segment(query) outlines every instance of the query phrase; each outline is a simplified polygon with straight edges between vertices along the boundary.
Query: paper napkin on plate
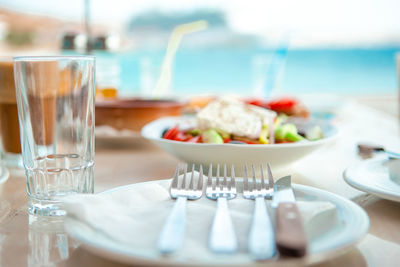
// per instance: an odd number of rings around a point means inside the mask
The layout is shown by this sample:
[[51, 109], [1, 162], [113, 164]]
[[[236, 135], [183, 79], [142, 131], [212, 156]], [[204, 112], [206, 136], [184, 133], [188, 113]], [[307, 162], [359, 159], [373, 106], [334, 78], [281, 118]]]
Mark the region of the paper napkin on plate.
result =
[[[137, 184], [107, 193], [94, 195], [77, 195], [66, 200], [64, 207], [67, 212], [66, 219], [72, 221], [77, 222], [113, 243], [118, 245], [121, 250], [130, 251], [135, 255], [141, 255], [145, 257], [159, 257], [156, 247], [158, 236], [173, 206], [175, 200], [171, 199], [169, 193], [170, 180], [165, 180], [154, 182]], [[204, 262], [219, 260], [223, 261], [225, 256], [217, 256], [208, 249], [208, 237], [210, 228], [216, 209], [216, 202], [203, 197], [199, 200], [187, 202], [187, 217], [185, 239], [182, 249], [174, 254], [175, 260], [200, 260]], [[303, 219], [309, 241], [326, 231], [338, 222], [335, 206], [328, 202], [308, 201], [297, 201]], [[240, 193], [237, 197], [228, 203], [239, 244], [238, 253], [229, 256], [231, 260], [248, 257], [247, 248], [248, 237], [254, 206], [254, 201], [243, 199]], [[273, 221], [273, 210], [270, 210], [271, 217]]]

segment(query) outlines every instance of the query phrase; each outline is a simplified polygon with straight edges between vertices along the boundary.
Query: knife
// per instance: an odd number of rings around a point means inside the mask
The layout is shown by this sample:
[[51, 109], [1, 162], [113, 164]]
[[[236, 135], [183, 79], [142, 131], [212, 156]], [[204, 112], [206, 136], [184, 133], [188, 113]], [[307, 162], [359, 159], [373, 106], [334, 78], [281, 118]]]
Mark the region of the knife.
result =
[[272, 207], [276, 208], [276, 213], [275, 217], [276, 221], [276, 231], [275, 236], [277, 248], [280, 253], [288, 256], [301, 257], [305, 255], [307, 250], [307, 240], [301, 216], [297, 206], [293, 190], [291, 186], [291, 176], [286, 176], [281, 178], [274, 183], [274, 192], [273, 196]]

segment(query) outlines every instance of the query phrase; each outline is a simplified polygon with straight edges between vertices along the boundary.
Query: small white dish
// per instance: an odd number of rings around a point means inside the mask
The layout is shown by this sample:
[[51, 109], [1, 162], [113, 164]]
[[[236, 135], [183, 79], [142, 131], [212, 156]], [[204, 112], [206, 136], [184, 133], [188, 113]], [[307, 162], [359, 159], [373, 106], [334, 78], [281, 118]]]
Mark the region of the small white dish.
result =
[[140, 132], [136, 131], [128, 130], [129, 129], [119, 130], [113, 128], [113, 127], [106, 125], [102, 125], [100, 126], [96, 126], [95, 135], [96, 141], [102, 142], [113, 143], [129, 143], [136, 142], [141, 139], [142, 139]]
[[295, 123], [300, 130], [304, 130], [315, 125], [319, 125], [323, 132], [324, 138], [320, 140], [303, 142], [276, 144], [269, 145], [259, 144], [246, 145], [242, 144], [216, 144], [194, 143], [181, 142], [164, 139], [162, 137], [163, 132], [167, 129], [183, 122], [192, 123], [193, 118], [177, 117], [166, 117], [151, 122], [143, 127], [141, 132], [142, 136], [159, 146], [174, 156], [183, 161], [190, 163], [202, 164], [207, 167], [210, 164], [234, 164], [237, 170], [242, 170], [243, 163], [250, 162], [256, 164], [268, 162], [273, 169], [281, 168], [298, 160], [321, 147], [333, 141], [338, 135], [338, 130], [330, 123], [326, 121], [298, 120]]
[[[308, 186], [294, 184], [293, 188], [298, 201], [318, 201], [329, 202], [336, 207], [336, 219], [327, 224], [317, 224], [320, 230], [316, 229], [319, 234], [310, 239], [308, 247], [308, 254], [302, 258], [294, 258], [286, 257], [259, 262], [253, 261], [244, 248], [239, 252], [233, 255], [223, 255], [215, 254], [205, 257], [204, 251], [198, 254], [194, 253], [188, 255], [179, 251], [175, 254], [168, 257], [162, 256], [156, 249], [156, 244], [147, 246], [137, 243], [136, 247], [128, 246], [109, 237], [113, 235], [90, 228], [85, 224], [70, 217], [65, 219], [65, 229], [70, 236], [80, 242], [84, 248], [99, 256], [123, 263], [152, 266], [156, 265], [171, 266], [277, 266], [295, 266], [313, 264], [331, 259], [344, 253], [364, 237], [369, 228], [369, 220], [365, 211], [353, 202], [335, 194]], [[158, 187], [168, 188], [171, 180], [161, 180], [135, 184], [119, 187], [103, 193], [110, 194], [116, 194], [120, 197], [127, 194], [131, 196], [143, 194], [143, 190], [152, 190]], [[160, 206], [160, 198], [148, 198], [136, 199], [134, 204], [138, 211], [143, 208], [151, 210], [152, 206], [156, 209]], [[242, 220], [245, 212], [249, 222], [251, 218], [253, 204], [249, 202], [249, 210], [235, 210], [235, 206], [232, 201], [230, 207], [232, 215], [241, 214], [235, 218]], [[140, 241], [144, 233], [132, 226], [131, 236], [136, 236]], [[204, 222], [204, 227], [209, 227], [208, 223], [202, 218], [198, 218], [200, 223]], [[143, 218], [143, 222], [154, 220], [154, 218]], [[237, 182], [239, 192], [241, 187], [240, 178]], [[207, 250], [205, 240], [203, 240], [205, 245], [204, 250]], [[244, 228], [239, 231], [248, 231]], [[134, 208], [129, 212], [134, 213]], [[190, 206], [187, 210], [190, 214]]]
[[359, 190], [376, 195], [382, 198], [398, 202], [400, 202], [400, 159], [393, 159], [389, 160], [385, 155], [379, 157], [366, 160], [355, 164], [347, 168], [343, 173], [344, 179], [349, 185]]

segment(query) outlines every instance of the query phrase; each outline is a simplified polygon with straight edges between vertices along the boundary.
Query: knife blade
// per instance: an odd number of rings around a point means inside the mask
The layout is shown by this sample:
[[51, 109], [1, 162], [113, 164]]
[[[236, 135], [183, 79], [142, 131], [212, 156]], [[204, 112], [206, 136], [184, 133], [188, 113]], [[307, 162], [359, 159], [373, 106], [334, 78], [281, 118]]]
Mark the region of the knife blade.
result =
[[272, 206], [276, 209], [276, 231], [275, 235], [277, 248], [280, 253], [285, 255], [297, 257], [301, 257], [305, 255], [307, 250], [307, 240], [302, 220], [301, 215], [297, 206], [295, 196], [291, 184], [291, 176], [285, 176], [276, 181], [274, 185], [274, 190]]

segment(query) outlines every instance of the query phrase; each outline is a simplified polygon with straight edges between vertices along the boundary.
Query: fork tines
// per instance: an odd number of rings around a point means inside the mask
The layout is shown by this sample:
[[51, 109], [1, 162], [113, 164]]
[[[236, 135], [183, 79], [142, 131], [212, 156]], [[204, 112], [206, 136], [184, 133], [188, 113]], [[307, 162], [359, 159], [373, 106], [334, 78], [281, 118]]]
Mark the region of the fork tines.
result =
[[[199, 168], [198, 172], [199, 174], [196, 185], [195, 187], [195, 174], [196, 168], [195, 164], [192, 164], [192, 166], [190, 176], [190, 181], [188, 187], [187, 184], [188, 168], [188, 164], [184, 163], [182, 164], [178, 164], [176, 168], [170, 189], [170, 193], [173, 198], [176, 198], [178, 192], [186, 193], [192, 191], [201, 191], [203, 186], [203, 168], [201, 164], [200, 163]], [[181, 180], [180, 177], [182, 176], [181, 172], [182, 174], [183, 171], [183, 176]], [[188, 191], [186, 192], [181, 192], [183, 191]]]
[[230, 194], [236, 194], [235, 174], [234, 169], [234, 165], [231, 165], [230, 175], [230, 179], [228, 182], [228, 175], [227, 166], [225, 163], [223, 166], [223, 177], [220, 176], [220, 164], [217, 164], [216, 169], [216, 175], [214, 180], [213, 175], [212, 169], [213, 167], [211, 163], [209, 167], [209, 168], [207, 184], [207, 192], [211, 192], [212, 196], [216, 198], [219, 197], [229, 197]]
[[250, 187], [249, 178], [249, 174], [248, 168], [246, 163], [244, 167], [243, 184], [243, 189], [244, 197], [249, 197], [253, 198], [259, 196], [265, 196], [269, 198], [273, 197], [272, 196], [274, 183], [273, 178], [269, 164], [267, 162], [268, 180], [268, 184], [265, 183], [264, 172], [263, 164], [261, 162], [260, 167], [260, 178], [261, 182], [259, 184], [257, 181], [256, 177], [256, 173], [254, 164], [251, 164], [251, 168], [252, 180], [251, 185]]

